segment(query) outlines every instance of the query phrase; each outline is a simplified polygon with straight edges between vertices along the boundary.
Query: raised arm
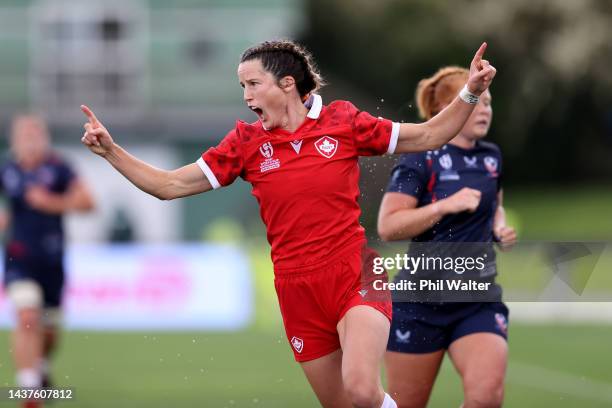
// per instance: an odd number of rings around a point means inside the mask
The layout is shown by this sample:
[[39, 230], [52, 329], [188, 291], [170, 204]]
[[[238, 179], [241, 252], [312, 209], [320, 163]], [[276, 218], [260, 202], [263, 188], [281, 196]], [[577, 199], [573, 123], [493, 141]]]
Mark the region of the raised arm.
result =
[[438, 114], [426, 122], [418, 124], [406, 123], [400, 125], [398, 141], [395, 153], [406, 153], [438, 149], [457, 135], [471, 114], [480, 95], [489, 87], [496, 73], [496, 69], [486, 60], [482, 58], [488, 44], [483, 43], [475, 55], [471, 63], [469, 78], [465, 88], [449, 105]]
[[201, 193], [212, 189], [211, 185], [197, 164], [193, 163], [172, 171], [168, 171], [156, 168], [133, 156], [113, 141], [111, 135], [88, 107], [83, 105], [81, 109], [89, 121], [84, 125], [85, 131], [82, 141], [92, 152], [104, 158], [118, 171], [137, 187], [143, 191], [162, 200], [167, 200]]

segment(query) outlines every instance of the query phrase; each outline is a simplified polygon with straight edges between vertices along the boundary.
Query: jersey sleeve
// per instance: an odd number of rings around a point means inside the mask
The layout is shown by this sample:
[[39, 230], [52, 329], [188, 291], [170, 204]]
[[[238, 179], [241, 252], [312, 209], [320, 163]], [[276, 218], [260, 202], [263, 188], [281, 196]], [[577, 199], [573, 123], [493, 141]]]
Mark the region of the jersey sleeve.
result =
[[380, 117], [375, 117], [364, 111], [360, 111], [353, 105], [349, 104], [352, 116], [352, 128], [357, 155], [362, 156], [369, 156], [382, 155], [386, 153], [391, 154], [395, 151], [399, 135], [400, 124]]
[[414, 154], [406, 154], [402, 155], [398, 164], [393, 168], [390, 180], [387, 187], [387, 192], [396, 192], [410, 195], [418, 199], [421, 197], [427, 186], [427, 167], [424, 153], [416, 153]]
[[207, 150], [196, 162], [214, 189], [231, 184], [242, 173], [244, 164], [243, 161], [242, 148], [237, 131], [234, 129], [226, 135], [224, 139], [218, 145]]

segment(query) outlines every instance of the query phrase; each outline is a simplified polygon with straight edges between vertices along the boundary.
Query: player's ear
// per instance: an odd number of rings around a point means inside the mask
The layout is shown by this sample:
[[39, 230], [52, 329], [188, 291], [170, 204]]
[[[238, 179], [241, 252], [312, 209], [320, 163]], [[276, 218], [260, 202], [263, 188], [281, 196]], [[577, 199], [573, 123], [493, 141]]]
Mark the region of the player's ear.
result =
[[295, 86], [296, 85], [295, 80], [292, 76], [286, 76], [282, 78], [281, 78], [279, 82], [279, 84], [280, 88], [284, 90], [286, 92], [290, 92]]

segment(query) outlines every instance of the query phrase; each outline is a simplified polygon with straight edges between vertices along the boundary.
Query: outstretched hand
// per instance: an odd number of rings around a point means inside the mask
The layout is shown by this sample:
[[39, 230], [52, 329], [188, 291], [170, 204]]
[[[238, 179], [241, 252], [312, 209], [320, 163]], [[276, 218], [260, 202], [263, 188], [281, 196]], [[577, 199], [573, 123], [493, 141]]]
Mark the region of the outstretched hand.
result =
[[85, 105], [81, 105], [81, 110], [89, 120], [84, 125], [85, 132], [81, 140], [83, 144], [89, 148], [92, 152], [102, 156], [107, 155], [114, 146], [114, 142], [109, 132], [97, 118], [91, 109]]
[[487, 90], [496, 74], [496, 69], [491, 65], [489, 61], [483, 58], [487, 45], [485, 41], [477, 51], [471, 63], [469, 77], [467, 85], [470, 92], [476, 95], [480, 95], [486, 90]]

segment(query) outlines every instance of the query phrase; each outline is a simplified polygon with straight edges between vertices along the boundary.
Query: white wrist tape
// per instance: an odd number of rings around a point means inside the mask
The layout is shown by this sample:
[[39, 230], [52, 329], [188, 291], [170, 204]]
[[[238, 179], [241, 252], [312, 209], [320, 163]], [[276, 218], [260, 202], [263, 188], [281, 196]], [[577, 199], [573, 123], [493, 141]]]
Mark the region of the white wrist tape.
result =
[[472, 94], [469, 90], [466, 84], [462, 89], [459, 94], [459, 97], [464, 101], [469, 104], [477, 104], [479, 101], [479, 96]]

